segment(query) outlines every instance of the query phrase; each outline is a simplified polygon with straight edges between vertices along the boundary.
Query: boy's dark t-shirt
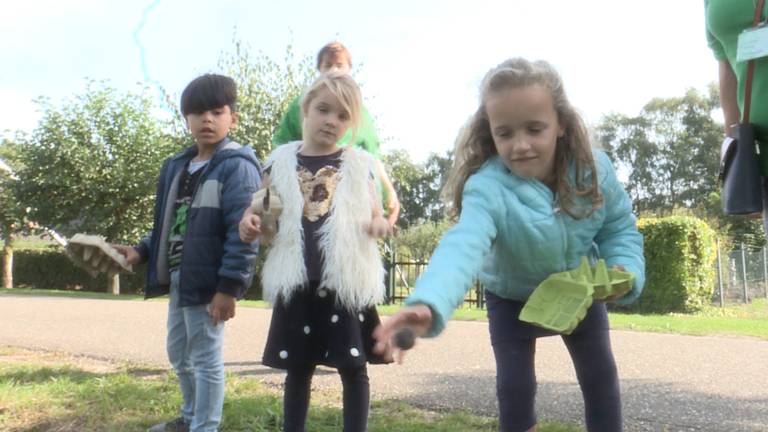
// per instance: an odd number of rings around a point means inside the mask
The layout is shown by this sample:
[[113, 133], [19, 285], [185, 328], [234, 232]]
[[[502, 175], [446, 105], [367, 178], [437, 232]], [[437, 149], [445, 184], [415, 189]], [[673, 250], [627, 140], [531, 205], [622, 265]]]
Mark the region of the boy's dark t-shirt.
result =
[[194, 194], [204, 169], [208, 162], [207, 161], [192, 162], [188, 163], [182, 171], [179, 177], [178, 193], [174, 205], [174, 220], [169, 234], [168, 261], [170, 270], [177, 269], [180, 265], [182, 255], [184, 235], [186, 234], [189, 210], [191, 206]]

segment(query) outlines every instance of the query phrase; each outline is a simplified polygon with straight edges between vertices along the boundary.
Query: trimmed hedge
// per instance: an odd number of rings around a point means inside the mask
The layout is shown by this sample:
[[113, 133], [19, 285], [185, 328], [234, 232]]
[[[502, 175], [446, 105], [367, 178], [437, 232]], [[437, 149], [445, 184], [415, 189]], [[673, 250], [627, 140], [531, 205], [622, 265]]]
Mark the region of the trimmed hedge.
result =
[[[14, 286], [21, 288], [44, 289], [74, 290], [94, 292], [106, 292], [108, 284], [106, 275], [101, 274], [94, 278], [71, 262], [60, 247], [53, 246], [48, 248], [38, 249], [22, 249], [14, 250], [13, 268]], [[120, 275], [120, 294], [144, 294], [146, 271], [146, 265], [135, 266], [134, 274]], [[253, 285], [246, 294], [247, 299], [261, 299], [261, 288], [255, 276]], [[263, 265], [260, 258], [257, 263], [257, 270]]]
[[[13, 268], [14, 287], [29, 288], [71, 290], [77, 290], [97, 292], [105, 292], [108, 284], [106, 275], [102, 274], [94, 278], [71, 262], [60, 247], [51, 247], [42, 249], [14, 249]], [[139, 294], [143, 293], [145, 282], [144, 266], [140, 266], [134, 274], [120, 276], [120, 293], [125, 294]]]
[[641, 312], [665, 313], [670, 312], [692, 312], [710, 304], [714, 290], [715, 274], [714, 263], [716, 259], [716, 234], [703, 220], [692, 217], [673, 216], [665, 218], [648, 218], [639, 220], [638, 227], [644, 238], [644, 254], [646, 261], [646, 281], [643, 293], [631, 309]]
[[[714, 290], [715, 276], [714, 264], [716, 257], [715, 232], [702, 220], [691, 217], [674, 216], [665, 218], [645, 218], [639, 220], [638, 227], [644, 238], [644, 251], [646, 262], [646, 282], [644, 290], [637, 302], [625, 309], [641, 312], [663, 313], [670, 312], [692, 312], [710, 304]], [[59, 247], [44, 249], [23, 249], [14, 251], [14, 282], [16, 286], [34, 288], [79, 290], [101, 292], [106, 292], [107, 282], [105, 275], [93, 278], [72, 264]], [[120, 275], [121, 294], [143, 294], [145, 282], [145, 266], [141, 264], [133, 275]], [[246, 294], [247, 299], [260, 299], [262, 291], [256, 276], [253, 284]], [[263, 252], [257, 261], [256, 274], [260, 273], [264, 257]]]

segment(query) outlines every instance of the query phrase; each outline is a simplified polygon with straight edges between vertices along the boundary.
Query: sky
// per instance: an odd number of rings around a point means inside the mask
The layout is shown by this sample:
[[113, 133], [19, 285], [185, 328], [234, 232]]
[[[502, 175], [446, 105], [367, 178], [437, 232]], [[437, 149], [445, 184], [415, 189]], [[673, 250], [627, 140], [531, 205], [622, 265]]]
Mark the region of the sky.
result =
[[706, 43], [702, 0], [556, 0], [542, 1], [522, 0], [474, 1], [432, 0], [344, 1], [278, 0], [65, 0], [4, 0], [0, 26], [0, 134], [32, 130], [41, 117], [33, 100], [43, 95], [57, 105], [85, 90], [86, 79], [107, 80], [113, 86], [124, 91], [137, 91], [141, 82], [160, 86], [178, 96], [189, 81], [203, 72], [221, 72], [216, 66], [223, 52], [233, 52], [235, 34], [253, 50], [282, 61], [289, 44], [299, 57], [312, 56], [326, 43], [338, 39], [350, 49], [355, 67], [353, 74], [362, 85], [364, 99], [385, 141], [381, 150], [405, 149], [415, 161], [422, 161], [432, 152], [443, 153], [452, 148], [458, 129], [477, 108], [479, 82], [488, 70], [505, 59], [518, 56], [549, 61], [560, 71], [569, 97], [590, 126], [598, 123], [603, 115], [615, 112], [635, 116], [651, 98], [682, 96], [689, 87], [704, 91], [709, 83], [717, 81], [717, 64]]

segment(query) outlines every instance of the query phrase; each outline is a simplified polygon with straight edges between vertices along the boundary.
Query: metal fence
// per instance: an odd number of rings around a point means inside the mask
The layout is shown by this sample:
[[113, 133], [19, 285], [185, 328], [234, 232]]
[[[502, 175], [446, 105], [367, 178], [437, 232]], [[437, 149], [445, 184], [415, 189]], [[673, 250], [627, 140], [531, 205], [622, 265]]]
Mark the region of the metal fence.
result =
[[[713, 305], [724, 306], [730, 303], [747, 303], [756, 298], [768, 298], [768, 247], [752, 248], [746, 245], [740, 245], [729, 253], [721, 253], [721, 248], [718, 243], [717, 259], [715, 263], [716, 276], [712, 300]], [[391, 250], [386, 252], [387, 283], [387, 303], [401, 303], [413, 290], [417, 279], [427, 266], [427, 262], [421, 261], [400, 261]], [[477, 280], [473, 288], [469, 290], [465, 298], [463, 306], [471, 308], [484, 308], [485, 304], [482, 286]]]
[[747, 303], [756, 298], [768, 298], [768, 247], [752, 248], [744, 244], [739, 244], [731, 253], [723, 253], [718, 243], [718, 254], [716, 264], [716, 284], [713, 299], [713, 303], [720, 306], [730, 303]]

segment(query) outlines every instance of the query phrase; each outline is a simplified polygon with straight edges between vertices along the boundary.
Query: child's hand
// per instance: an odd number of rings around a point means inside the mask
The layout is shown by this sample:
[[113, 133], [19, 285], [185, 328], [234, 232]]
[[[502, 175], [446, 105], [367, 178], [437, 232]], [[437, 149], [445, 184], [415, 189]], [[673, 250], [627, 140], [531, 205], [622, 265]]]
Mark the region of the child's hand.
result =
[[212, 319], [213, 325], [216, 325], [220, 322], [224, 322], [234, 317], [235, 316], [236, 302], [235, 297], [217, 291], [212, 300], [208, 312]]
[[241, 241], [248, 243], [252, 243], [261, 233], [261, 219], [253, 213], [252, 209], [249, 206], [245, 211], [239, 225], [239, 233]]
[[140, 260], [140, 256], [137, 250], [133, 247], [124, 245], [112, 244], [111, 246], [116, 249], [119, 253], [125, 257], [127, 264], [132, 265], [137, 264]]
[[[610, 302], [618, 300], [625, 296], [628, 292], [624, 292], [622, 293], [618, 293], [607, 297], [602, 301], [609, 302]], [[611, 270], [615, 270], [627, 272], [624, 266], [620, 265], [613, 265]]]
[[406, 349], [401, 348], [397, 346], [397, 342], [405, 342], [397, 335], [403, 330], [407, 329], [411, 331], [414, 337], [420, 337], [427, 333], [432, 324], [432, 310], [426, 305], [419, 304], [402, 308], [394, 315], [385, 321], [375, 329], [373, 335], [376, 340], [373, 350], [378, 354], [388, 358], [395, 358], [399, 364], [402, 364]]
[[367, 231], [370, 236], [376, 238], [381, 238], [392, 234], [392, 228], [387, 220], [382, 216], [378, 215], [373, 217], [371, 221], [366, 228]]

